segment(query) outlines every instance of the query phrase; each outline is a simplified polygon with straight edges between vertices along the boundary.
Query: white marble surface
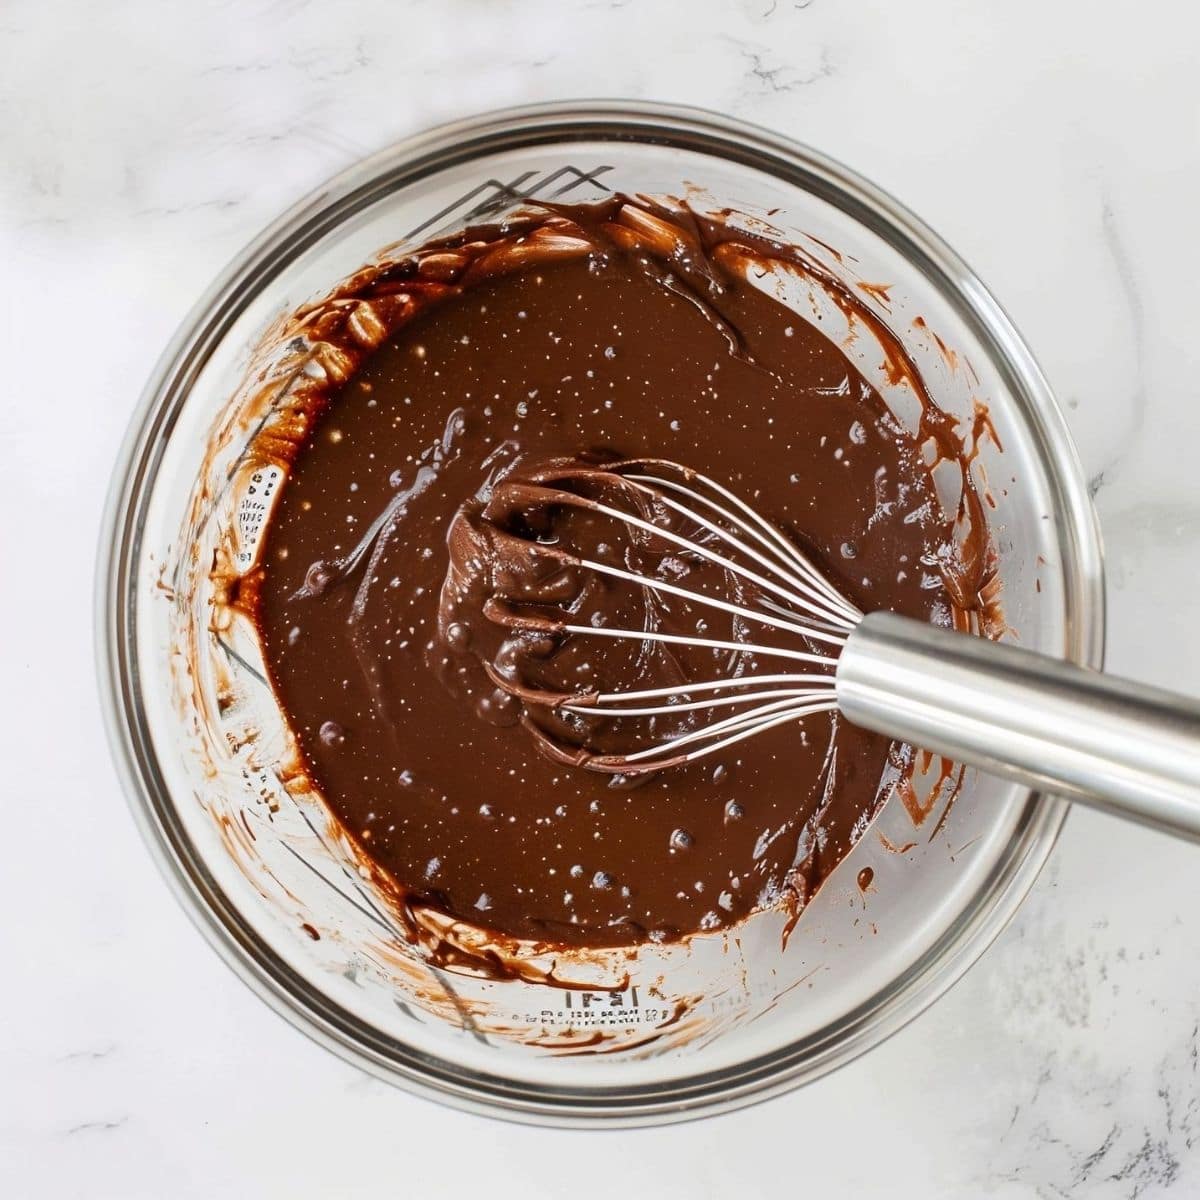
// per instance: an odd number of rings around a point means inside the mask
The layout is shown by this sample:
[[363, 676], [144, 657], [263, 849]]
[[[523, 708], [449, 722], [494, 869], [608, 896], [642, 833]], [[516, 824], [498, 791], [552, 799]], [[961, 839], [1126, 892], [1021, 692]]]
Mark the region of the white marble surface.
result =
[[0, 872], [0, 1194], [6, 1197], [423, 1196], [705, 1196], [1106, 1197], [1200, 1196], [1200, 852], [1086, 813], [1075, 813], [1047, 871], [1013, 925], [953, 993], [889, 1043], [819, 1085], [733, 1117], [620, 1137], [515, 1128], [442, 1110], [372, 1081], [307, 1041], [250, 995], [193, 931], [150, 865], [124, 808], [99, 727], [92, 663], [91, 570], [101, 496], [130, 412], [157, 352], [211, 275], [280, 208], [362, 154], [436, 121], [507, 104], [590, 93], [698, 103], [777, 127], [850, 163], [907, 201], [967, 257], [1012, 312], [1056, 385], [1095, 487], [1110, 556], [1110, 667], [1200, 691], [1200, 492], [1193, 463], [1200, 434], [1200, 238], [1200, 16], [1192, 3], [1015, 0], [579, 2], [233, 0], [182, 5], [4, 0], [0, 13], [0, 340], [5, 368], [0, 449], [0, 792], [7, 849]]

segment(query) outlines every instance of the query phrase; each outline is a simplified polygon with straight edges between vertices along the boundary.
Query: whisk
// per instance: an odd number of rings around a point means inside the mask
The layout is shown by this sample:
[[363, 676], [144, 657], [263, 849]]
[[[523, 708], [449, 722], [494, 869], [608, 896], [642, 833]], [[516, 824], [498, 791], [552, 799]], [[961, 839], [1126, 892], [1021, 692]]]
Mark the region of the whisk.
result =
[[728, 640], [668, 631], [616, 627], [529, 613], [521, 603], [493, 595], [484, 609], [489, 618], [512, 629], [739, 652], [786, 668], [740, 676], [688, 679], [667, 686], [609, 692], [536, 692], [496, 673], [493, 679], [516, 694], [578, 717], [667, 718], [694, 713], [701, 723], [623, 754], [578, 754], [575, 760], [592, 769], [629, 774], [675, 767], [722, 751], [775, 727], [836, 709], [851, 723], [1040, 790], [1051, 791], [1173, 833], [1200, 840], [1200, 704], [1192, 699], [1089, 670], [1005, 643], [954, 631], [889, 612], [865, 613], [848, 600], [796, 544], [729, 489], [702, 474], [666, 460], [642, 459], [586, 469], [588, 477], [607, 481], [599, 497], [535, 482], [516, 484], [507, 505], [565, 506], [616, 521], [641, 538], [659, 539], [694, 561], [703, 560], [743, 586], [719, 596], [573, 552], [568, 546], [529, 544], [530, 555], [547, 556], [576, 571], [593, 572], [725, 614], [747, 626], [773, 631], [770, 641]]

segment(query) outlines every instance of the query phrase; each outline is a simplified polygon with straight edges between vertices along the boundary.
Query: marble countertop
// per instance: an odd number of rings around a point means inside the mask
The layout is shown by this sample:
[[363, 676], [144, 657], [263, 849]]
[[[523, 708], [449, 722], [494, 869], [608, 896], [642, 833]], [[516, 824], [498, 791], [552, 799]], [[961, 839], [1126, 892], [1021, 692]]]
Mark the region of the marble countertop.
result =
[[[157, 352], [215, 272], [280, 209], [358, 157], [434, 122], [515, 103], [574, 96], [627, 96], [695, 103], [771, 126], [831, 153], [892, 191], [960, 249], [1015, 317], [1060, 395], [1095, 493], [1109, 553], [1111, 669], [1200, 692], [1200, 495], [1193, 458], [1200, 435], [1200, 241], [1195, 234], [1200, 182], [1200, 11], [1182, 0], [1131, 7], [1090, 3], [790, 0], [447, 2], [249, 0], [168, 6], [141, 0], [96, 4], [7, 0], [0, 10], [0, 337], [6, 370], [1, 456], [0, 727], [7, 854], [0, 877], [4, 998], [0, 1008], [0, 1194], [11, 1197], [414, 1196], [645, 1196], [659, 1199], [796, 1194], [920, 1197], [1200, 1196], [1200, 862], [1194, 849], [1080, 810], [1073, 815], [1049, 866], [1013, 924], [953, 993], [885, 1045], [811, 1088], [727, 1118], [626, 1135], [515, 1128], [445, 1110], [374, 1081], [312, 1044], [253, 997], [192, 930], [143, 851], [109, 763], [93, 681], [91, 579], [100, 505], [127, 421]], [[588, 1170], [596, 1155], [619, 1156], [620, 1171]]]

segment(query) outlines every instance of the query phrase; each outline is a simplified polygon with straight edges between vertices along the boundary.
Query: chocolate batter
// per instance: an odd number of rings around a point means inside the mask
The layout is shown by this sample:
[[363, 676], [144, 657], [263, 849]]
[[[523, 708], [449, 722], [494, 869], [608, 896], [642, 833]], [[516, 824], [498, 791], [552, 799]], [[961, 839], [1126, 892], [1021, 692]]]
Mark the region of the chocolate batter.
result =
[[[536, 476], [550, 462], [661, 456], [686, 463], [732, 488], [798, 542], [856, 604], [949, 623], [982, 587], [981, 564], [950, 564], [953, 520], [938, 506], [922, 442], [967, 468], [931, 405], [917, 438], [904, 431], [833, 340], [748, 281], [769, 265], [813, 271], [800, 252], [679, 211], [619, 197], [601, 206], [547, 207], [500, 227], [471, 230], [353, 279], [320, 309], [321, 336], [345, 341], [341, 383], [295, 411], [294, 437], [269, 452], [291, 468], [258, 575], [242, 588], [257, 616], [273, 682], [315, 784], [351, 835], [408, 902], [507, 934], [562, 945], [603, 946], [662, 940], [729, 925], [764, 905], [804, 902], [846, 854], [910, 766], [909, 751], [824, 714], [741, 743], [724, 756], [647, 777], [595, 774], [544, 755], [522, 723], [523, 704], [493, 679], [496, 672], [574, 691], [637, 678], [640, 687], [737, 662], [697, 663], [675, 654], [507, 631], [483, 612], [491, 591], [470, 574], [471, 553], [498, 483]], [[534, 599], [600, 620], [648, 620], [644, 595], [538, 570]], [[561, 538], [626, 563], [630, 538], [594, 520], [508, 510], [503, 522], [515, 536], [549, 544]], [[578, 746], [626, 749], [646, 733], [614, 722], [572, 727]], [[694, 631], [711, 615], [656, 601], [653, 621]], [[658, 547], [638, 569], [689, 570]], [[977, 517], [969, 485], [957, 519]], [[746, 636], [728, 620], [715, 636]]]
[[[755, 680], [773, 673], [816, 672], [832, 706], [832, 668], [837, 648], [797, 631], [778, 632], [752, 617], [756, 612], [771, 616], [771, 572], [668, 503], [671, 493], [647, 493], [638, 476], [689, 484], [695, 473], [678, 464], [653, 460], [609, 461], [601, 451], [584, 457], [517, 464], [459, 511], [448, 534], [449, 568], [440, 599], [439, 641], [476, 656], [499, 691], [493, 701], [512, 713], [514, 701], [539, 749], [559, 763], [628, 776], [615, 785], [641, 786], [638, 774], [685, 764], [696, 744], [678, 739], [714, 728], [724, 714], [680, 706], [649, 716], [576, 711], [576, 705], [595, 706], [603, 693], [627, 696], [647, 688], [680, 690], [676, 702], [695, 698], [681, 690], [706, 681]], [[629, 755], [669, 744], [675, 747], [651, 765]], [[804, 662], [771, 654], [772, 649], [815, 656]], [[739, 573], [737, 568], [758, 568], [755, 579]], [[705, 600], [740, 606], [735, 613]]]

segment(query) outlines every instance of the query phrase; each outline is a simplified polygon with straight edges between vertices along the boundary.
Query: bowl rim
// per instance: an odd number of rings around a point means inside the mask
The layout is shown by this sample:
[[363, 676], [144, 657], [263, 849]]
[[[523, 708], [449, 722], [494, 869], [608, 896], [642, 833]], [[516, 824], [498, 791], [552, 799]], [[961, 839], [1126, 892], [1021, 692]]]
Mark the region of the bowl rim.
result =
[[1100, 669], [1104, 650], [1104, 577], [1099, 527], [1072, 439], [1047, 381], [1006, 313], [965, 263], [930, 229], [890, 195], [826, 155], [765, 128], [700, 109], [651, 102], [601, 99], [554, 102], [501, 110], [440, 125], [393, 144], [346, 169], [276, 219], [226, 266], [189, 312], [153, 369], [125, 435], [106, 502], [96, 563], [95, 638], [101, 706], [113, 760], [141, 835], [181, 906], [218, 954], [258, 996], [310, 1038], [379, 1078], [465, 1111], [537, 1124], [576, 1127], [627, 1127], [663, 1124], [739, 1109], [819, 1078], [897, 1033], [958, 981], [1008, 923], [1046, 863], [1069, 809], [1063, 798], [1027, 793], [1008, 854], [977, 892], [975, 903], [896, 981], [830, 1027], [770, 1054], [720, 1070], [630, 1087], [551, 1087], [479, 1072], [422, 1052], [369, 1028], [309, 985], [271, 950], [236, 909], [190, 846], [158, 765], [141, 702], [135, 646], [137, 611], [134, 577], [141, 555], [144, 512], [161, 455], [196, 375], [250, 298], [294, 255], [336, 225], [345, 214], [408, 181], [481, 154], [572, 139], [648, 142], [706, 152], [774, 174], [827, 200], [876, 233], [932, 279], [983, 343], [1021, 407], [1059, 490], [1059, 533], [1076, 572], [1065, 579], [1067, 656]]

